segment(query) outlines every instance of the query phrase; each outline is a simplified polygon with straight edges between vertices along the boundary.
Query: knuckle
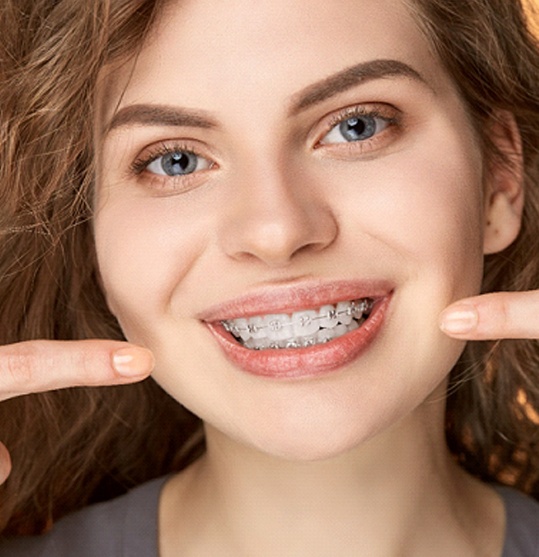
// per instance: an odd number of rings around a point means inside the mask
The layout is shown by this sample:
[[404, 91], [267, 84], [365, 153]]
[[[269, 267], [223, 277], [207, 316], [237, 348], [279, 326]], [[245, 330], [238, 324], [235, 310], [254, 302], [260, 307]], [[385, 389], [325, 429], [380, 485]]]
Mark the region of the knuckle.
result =
[[86, 385], [99, 384], [103, 379], [100, 373], [100, 362], [96, 361], [96, 355], [90, 350], [78, 350], [72, 353], [68, 364], [70, 367], [69, 374], [72, 378], [73, 384], [82, 385]]
[[36, 373], [36, 361], [37, 355], [35, 349], [25, 346], [11, 350], [6, 354], [2, 355], [0, 364], [0, 368], [4, 377], [4, 385], [12, 387], [12, 390], [24, 393], [35, 383]]
[[80, 344], [76, 344], [69, 346], [57, 343], [53, 345], [45, 341], [31, 341], [0, 347], [0, 400], [29, 393], [73, 386], [109, 384], [112, 378], [106, 372], [107, 368], [104, 353]]
[[510, 324], [511, 320], [511, 315], [510, 306], [506, 299], [502, 298], [500, 301], [498, 310], [499, 318], [502, 324], [507, 325], [505, 324]]
[[41, 348], [39, 344], [30, 342], [11, 346], [7, 352], [3, 351], [0, 357], [0, 369], [2, 373], [2, 383], [4, 394], [18, 395], [28, 393], [38, 389], [45, 378], [50, 377], [50, 372], [54, 366], [52, 361]]
[[495, 295], [494, 299], [496, 303], [493, 307], [491, 317], [493, 326], [500, 338], [518, 338], [522, 337], [524, 333], [522, 319], [522, 309], [520, 300], [513, 296], [509, 296], [504, 293]]

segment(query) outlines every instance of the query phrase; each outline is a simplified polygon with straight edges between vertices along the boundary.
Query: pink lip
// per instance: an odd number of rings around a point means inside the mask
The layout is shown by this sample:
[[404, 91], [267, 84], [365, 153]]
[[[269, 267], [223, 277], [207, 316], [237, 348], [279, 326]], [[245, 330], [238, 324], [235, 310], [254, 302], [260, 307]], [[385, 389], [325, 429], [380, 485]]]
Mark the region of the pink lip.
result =
[[[315, 377], [340, 369], [360, 356], [374, 340], [381, 329], [391, 301], [393, 286], [386, 281], [342, 281], [329, 283], [321, 282], [292, 286], [270, 288], [231, 301], [212, 308], [203, 314], [202, 319], [216, 339], [227, 358], [239, 368], [254, 375], [282, 379], [295, 379]], [[219, 321], [270, 313], [285, 313], [365, 297], [375, 298], [375, 304], [369, 318], [357, 329], [327, 343], [307, 348], [252, 350], [243, 347], [225, 330]]]
[[394, 285], [388, 281], [376, 280], [364, 280], [360, 281], [337, 281], [329, 282], [319, 281], [305, 282], [298, 285], [272, 286], [260, 289], [255, 292], [209, 308], [197, 316], [201, 321], [210, 322], [253, 316], [271, 313], [287, 313], [338, 302], [368, 297], [375, 298], [383, 298], [393, 291]]

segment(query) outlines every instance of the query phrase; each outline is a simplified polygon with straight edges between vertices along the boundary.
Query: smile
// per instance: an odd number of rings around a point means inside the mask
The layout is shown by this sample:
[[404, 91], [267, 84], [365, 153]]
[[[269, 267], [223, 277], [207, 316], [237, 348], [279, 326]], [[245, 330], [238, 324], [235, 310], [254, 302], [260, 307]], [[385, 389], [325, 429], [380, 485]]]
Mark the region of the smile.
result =
[[359, 281], [314, 281], [278, 287], [269, 287], [210, 308], [199, 317], [222, 350], [224, 355], [235, 367], [254, 375], [275, 379], [296, 380], [321, 376], [344, 368], [365, 353], [380, 334], [389, 314], [395, 286], [387, 281]]
[[274, 349], [293, 349], [309, 347], [327, 343], [359, 328], [370, 315], [374, 302], [373, 298], [362, 298], [355, 300], [340, 302], [335, 305], [325, 305], [316, 309], [296, 311], [290, 314], [282, 313], [227, 320], [221, 322], [225, 330], [231, 333], [238, 342], [247, 349], [255, 350]]

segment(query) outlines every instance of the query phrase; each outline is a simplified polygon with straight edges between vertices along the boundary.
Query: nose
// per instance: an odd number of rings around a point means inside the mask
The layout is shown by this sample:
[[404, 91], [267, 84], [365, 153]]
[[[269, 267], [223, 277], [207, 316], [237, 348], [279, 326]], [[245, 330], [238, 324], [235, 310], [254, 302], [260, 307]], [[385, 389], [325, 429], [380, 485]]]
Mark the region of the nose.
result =
[[324, 201], [323, 188], [318, 187], [300, 172], [284, 165], [280, 167], [260, 168], [253, 172], [246, 172], [244, 176], [234, 181], [232, 188], [234, 192], [229, 202], [229, 209], [220, 236], [221, 245], [228, 256], [238, 260], [258, 260], [271, 267], [285, 267], [300, 254], [323, 251], [334, 242], [338, 234], [337, 221], [329, 204]]

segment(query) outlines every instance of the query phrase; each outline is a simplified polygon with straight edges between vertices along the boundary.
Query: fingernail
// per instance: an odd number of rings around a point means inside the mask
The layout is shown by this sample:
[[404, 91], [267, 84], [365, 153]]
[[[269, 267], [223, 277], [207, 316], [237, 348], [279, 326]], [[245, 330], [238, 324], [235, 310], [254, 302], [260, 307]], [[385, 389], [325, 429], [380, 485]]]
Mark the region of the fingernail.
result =
[[131, 376], [145, 375], [151, 372], [154, 366], [154, 358], [150, 351], [142, 348], [133, 347], [118, 350], [113, 355], [113, 367], [120, 375]]
[[475, 329], [478, 323], [478, 314], [475, 307], [467, 305], [460, 305], [443, 312], [441, 316], [440, 327], [444, 332], [461, 334], [470, 332]]

